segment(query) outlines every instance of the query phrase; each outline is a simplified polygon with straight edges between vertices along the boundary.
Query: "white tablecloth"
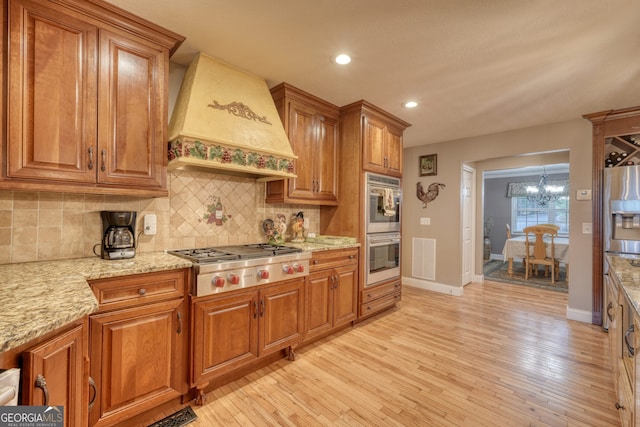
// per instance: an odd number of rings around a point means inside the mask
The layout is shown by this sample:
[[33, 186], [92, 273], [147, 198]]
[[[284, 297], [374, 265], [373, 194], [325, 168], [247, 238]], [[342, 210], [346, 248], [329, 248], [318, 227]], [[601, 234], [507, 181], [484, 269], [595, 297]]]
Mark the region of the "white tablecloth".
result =
[[[506, 240], [502, 253], [506, 262], [510, 258], [525, 258], [525, 236], [519, 236]], [[569, 237], [554, 237], [555, 257], [561, 263], [567, 264], [569, 260], [568, 255], [569, 241]]]

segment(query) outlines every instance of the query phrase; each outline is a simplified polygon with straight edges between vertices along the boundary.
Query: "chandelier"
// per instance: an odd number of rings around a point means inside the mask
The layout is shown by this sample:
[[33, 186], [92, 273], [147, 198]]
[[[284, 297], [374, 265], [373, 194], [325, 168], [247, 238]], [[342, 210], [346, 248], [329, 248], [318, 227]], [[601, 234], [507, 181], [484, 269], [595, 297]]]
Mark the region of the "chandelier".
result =
[[562, 194], [565, 186], [549, 185], [547, 182], [548, 177], [544, 168], [536, 186], [527, 186], [526, 191], [528, 200], [535, 203], [539, 206], [546, 206], [551, 202], [556, 201]]

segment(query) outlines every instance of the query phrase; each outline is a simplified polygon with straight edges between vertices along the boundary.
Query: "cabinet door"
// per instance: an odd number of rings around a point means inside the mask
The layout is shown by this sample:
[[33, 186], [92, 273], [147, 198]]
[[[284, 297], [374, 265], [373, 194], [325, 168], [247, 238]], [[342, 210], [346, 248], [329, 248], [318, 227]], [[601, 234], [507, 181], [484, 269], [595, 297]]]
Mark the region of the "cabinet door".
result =
[[87, 341], [86, 324], [81, 324], [29, 350], [23, 354], [24, 365], [23, 370], [22, 404], [26, 405], [47, 406], [64, 406], [64, 425], [68, 427], [86, 425], [88, 386], [88, 374], [84, 368], [84, 361], [87, 356]]
[[385, 173], [386, 156], [385, 147], [385, 123], [370, 117], [365, 117], [363, 124], [364, 127], [363, 134], [364, 139], [363, 144], [363, 153], [364, 157], [363, 164], [364, 169], [369, 170], [374, 172]]
[[337, 201], [337, 156], [338, 148], [337, 144], [338, 140], [338, 120], [332, 117], [323, 116], [317, 115], [317, 131], [318, 135], [316, 156], [313, 160], [316, 169], [315, 176], [316, 181], [315, 198], [328, 201]]
[[317, 135], [315, 127], [315, 114], [313, 109], [303, 104], [293, 101], [289, 101], [289, 126], [288, 135], [294, 152], [298, 158], [294, 162], [294, 172], [297, 177], [288, 180], [288, 197], [292, 198], [311, 199], [315, 198], [315, 165], [319, 162], [316, 143]]
[[297, 345], [302, 337], [304, 325], [304, 300], [303, 295], [304, 279], [301, 278], [268, 288], [260, 292], [260, 306], [259, 310], [260, 322], [259, 351], [260, 356], [278, 351], [289, 346]]
[[193, 332], [194, 339], [192, 344], [193, 352], [193, 374], [192, 383], [196, 383], [204, 376], [213, 376], [230, 371], [258, 357], [258, 292], [249, 292], [230, 296], [216, 297], [194, 303], [192, 310], [194, 327]]
[[100, 62], [98, 95], [99, 103], [98, 115], [99, 119], [98, 150], [98, 182], [121, 185], [166, 188], [166, 155], [164, 121], [166, 114], [166, 102], [164, 98], [167, 86], [168, 51], [144, 43], [143, 39], [102, 30], [100, 34]]
[[91, 425], [111, 425], [177, 397], [183, 394], [186, 379], [184, 373], [183, 349], [187, 342], [187, 323], [184, 317], [184, 299], [178, 299], [133, 308], [92, 315], [90, 319], [91, 346], [91, 375], [97, 386], [96, 403], [89, 415]]
[[336, 327], [355, 320], [357, 316], [358, 275], [357, 270], [357, 263], [337, 268], [335, 272], [336, 281], [334, 289], [333, 318], [333, 326]]
[[402, 177], [402, 155], [403, 151], [402, 140], [402, 131], [388, 127], [387, 129], [385, 145], [386, 159], [386, 174], [391, 175]]
[[7, 176], [14, 178], [45, 180], [61, 180], [82, 183], [94, 183], [96, 179], [95, 155], [96, 139], [96, 98], [97, 28], [82, 21], [64, 14], [65, 9], [48, 1], [9, 0], [9, 32], [8, 93]]
[[332, 276], [333, 270], [332, 269], [309, 274], [306, 279], [306, 299], [305, 314], [306, 318], [305, 329], [305, 337], [311, 337], [327, 331], [331, 329], [333, 325], [333, 302], [332, 304], [333, 294], [331, 288], [333, 285]]

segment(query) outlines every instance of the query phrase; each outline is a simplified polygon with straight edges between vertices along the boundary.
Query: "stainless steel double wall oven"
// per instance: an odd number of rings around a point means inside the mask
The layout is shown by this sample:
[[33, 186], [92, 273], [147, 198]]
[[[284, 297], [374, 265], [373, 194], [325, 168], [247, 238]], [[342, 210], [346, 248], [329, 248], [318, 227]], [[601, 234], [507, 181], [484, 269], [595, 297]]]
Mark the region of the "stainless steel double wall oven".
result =
[[402, 201], [401, 182], [399, 178], [369, 173], [366, 176], [365, 208], [366, 234], [366, 246], [365, 287], [384, 281], [400, 277], [401, 235], [401, 207]]

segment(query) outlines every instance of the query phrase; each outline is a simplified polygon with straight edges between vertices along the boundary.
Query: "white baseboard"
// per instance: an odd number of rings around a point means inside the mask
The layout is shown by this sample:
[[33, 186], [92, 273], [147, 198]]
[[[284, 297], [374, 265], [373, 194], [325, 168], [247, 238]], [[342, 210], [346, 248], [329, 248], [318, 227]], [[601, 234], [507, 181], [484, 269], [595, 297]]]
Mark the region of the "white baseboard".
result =
[[567, 306], [566, 313], [566, 317], [570, 320], [574, 320], [586, 323], [592, 323], [592, 311], [573, 309]]
[[436, 292], [441, 293], [447, 294], [455, 296], [461, 296], [463, 293], [463, 287], [458, 287], [434, 282], [425, 280], [402, 276], [402, 284], [405, 285]]

